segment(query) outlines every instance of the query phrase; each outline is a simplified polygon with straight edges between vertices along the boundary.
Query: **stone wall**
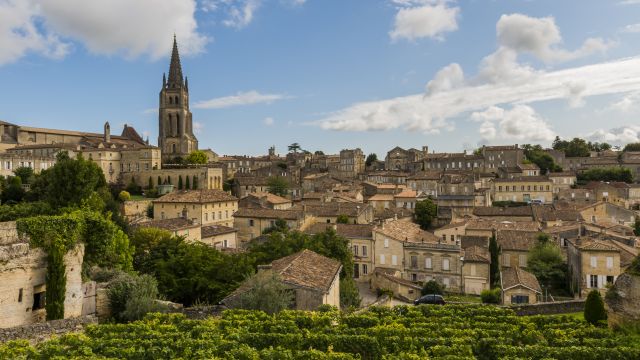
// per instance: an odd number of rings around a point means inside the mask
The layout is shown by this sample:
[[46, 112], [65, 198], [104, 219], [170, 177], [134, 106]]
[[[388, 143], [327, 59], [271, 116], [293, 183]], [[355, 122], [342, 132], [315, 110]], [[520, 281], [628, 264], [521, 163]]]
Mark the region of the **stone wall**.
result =
[[0, 343], [20, 339], [28, 340], [33, 343], [37, 343], [48, 339], [54, 335], [59, 335], [71, 332], [76, 332], [83, 331], [88, 324], [97, 324], [97, 318], [93, 316], [78, 317], [32, 324], [19, 326], [5, 329], [0, 328]]
[[528, 304], [508, 306], [506, 308], [512, 309], [518, 316], [535, 315], [545, 315], [562, 314], [580, 312], [584, 311], [585, 300], [569, 300], [571, 301], [566, 301], [547, 303]]
[[[15, 221], [0, 223], [0, 328], [24, 325], [44, 321], [46, 313], [44, 309], [33, 306], [38, 295], [46, 292], [46, 271], [47, 265], [46, 254], [42, 249], [29, 247], [28, 239], [18, 238]], [[82, 315], [83, 292], [81, 274], [84, 249], [83, 244], [79, 244], [64, 256], [66, 268], [67, 285], [65, 303], [65, 317], [76, 317]]]
[[640, 327], [640, 276], [624, 273], [618, 277], [610, 291], [611, 295], [605, 298], [608, 311], [608, 322], [611, 327], [629, 326]]
[[129, 220], [138, 219], [142, 218], [143, 219], [147, 219], [147, 211], [148, 207], [152, 205], [152, 200], [141, 200], [137, 201], [125, 201], [121, 206], [121, 211], [124, 217]]

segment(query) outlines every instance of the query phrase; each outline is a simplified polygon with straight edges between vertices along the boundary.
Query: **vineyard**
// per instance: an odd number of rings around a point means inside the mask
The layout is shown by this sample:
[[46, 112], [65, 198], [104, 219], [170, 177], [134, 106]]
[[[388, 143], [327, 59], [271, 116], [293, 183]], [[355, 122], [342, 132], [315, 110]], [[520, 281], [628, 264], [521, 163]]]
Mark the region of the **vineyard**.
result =
[[68, 334], [31, 347], [25, 340], [0, 345], [0, 359], [291, 359], [519, 359], [640, 359], [640, 343], [635, 339], [616, 334], [605, 328], [598, 328], [568, 316], [546, 316], [518, 317], [509, 310], [486, 306], [448, 305], [443, 307], [427, 306], [414, 307], [374, 308], [364, 313], [345, 315], [333, 310], [322, 312], [285, 311], [273, 316], [261, 312], [237, 310], [225, 312], [221, 317], [204, 320], [190, 320], [179, 314], [152, 314], [142, 321], [126, 324], [106, 324], [90, 326], [83, 334]]

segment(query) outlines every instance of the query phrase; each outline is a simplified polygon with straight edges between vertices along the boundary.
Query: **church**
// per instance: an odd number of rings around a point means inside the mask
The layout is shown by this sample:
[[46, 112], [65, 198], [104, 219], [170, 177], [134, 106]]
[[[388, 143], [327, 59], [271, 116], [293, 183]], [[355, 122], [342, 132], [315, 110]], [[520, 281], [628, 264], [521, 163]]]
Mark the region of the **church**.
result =
[[[54, 165], [57, 153], [66, 150], [73, 159], [78, 154], [97, 163], [103, 171], [108, 182], [114, 184], [127, 184], [132, 181], [145, 187], [168, 183], [177, 184], [178, 176], [196, 176], [199, 180], [198, 188], [203, 189], [222, 188], [222, 173], [221, 169], [204, 166], [198, 168], [169, 165], [187, 156], [193, 151], [198, 150], [198, 141], [193, 132], [192, 114], [189, 108], [189, 98], [188, 79], [183, 76], [177, 41], [174, 35], [168, 78], [164, 73], [159, 98], [158, 125], [158, 146], [151, 145], [148, 139], [144, 140], [134, 128], [125, 124], [120, 135], [112, 135], [109, 122], [105, 122], [102, 133], [96, 133], [31, 127], [0, 121], [0, 175], [12, 176], [15, 169], [21, 167], [30, 167], [37, 173]], [[214, 153], [207, 149], [208, 154]]]

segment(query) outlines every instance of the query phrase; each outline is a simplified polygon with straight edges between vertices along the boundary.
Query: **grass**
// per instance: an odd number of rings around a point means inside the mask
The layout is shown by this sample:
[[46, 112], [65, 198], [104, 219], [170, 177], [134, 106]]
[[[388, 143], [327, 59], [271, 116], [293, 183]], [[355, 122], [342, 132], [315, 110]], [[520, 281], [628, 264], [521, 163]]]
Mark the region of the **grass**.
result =
[[481, 299], [480, 296], [470, 295], [450, 294], [452, 295], [445, 295], [445, 300], [448, 301], [452, 302], [473, 303], [481, 303]]
[[563, 313], [559, 314], [545, 315], [548, 316], [554, 317], [557, 316], [568, 316], [581, 321], [585, 321], [583, 312], [573, 312], [571, 313]]
[[150, 198], [148, 198], [142, 195], [131, 195], [131, 200], [134, 201], [153, 200]]

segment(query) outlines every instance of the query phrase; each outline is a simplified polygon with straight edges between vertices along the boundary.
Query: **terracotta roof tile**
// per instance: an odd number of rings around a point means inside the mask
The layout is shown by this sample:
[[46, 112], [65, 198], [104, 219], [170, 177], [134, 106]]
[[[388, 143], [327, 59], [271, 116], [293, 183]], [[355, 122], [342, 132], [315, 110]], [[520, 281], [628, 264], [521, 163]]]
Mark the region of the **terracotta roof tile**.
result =
[[237, 232], [238, 230], [230, 227], [219, 225], [210, 225], [208, 226], [202, 226], [201, 231], [201, 236], [202, 238], [206, 238], [229, 233]]
[[342, 267], [339, 261], [320, 255], [310, 250], [306, 249], [292, 255], [273, 261], [271, 265], [273, 271], [278, 273], [283, 281], [289, 284], [327, 292], [330, 288], [336, 276]]
[[419, 225], [409, 221], [397, 220], [395, 221], [390, 221], [384, 224], [384, 226], [378, 226], [374, 228], [374, 231], [399, 241], [403, 241], [417, 243], [428, 242], [437, 243], [440, 239], [430, 232], [422, 230]]
[[229, 201], [237, 201], [237, 198], [221, 190], [211, 189], [203, 189], [201, 190], [180, 190], [172, 192], [154, 200], [154, 203], [172, 202], [173, 203], [205, 203]]
[[543, 292], [536, 277], [532, 274], [518, 267], [512, 267], [510, 268], [506, 268], [501, 271], [501, 277], [502, 281], [503, 291], [521, 285], [531, 289], [539, 293]]
[[146, 228], [156, 228], [171, 231], [175, 231], [187, 229], [196, 228], [200, 226], [194, 223], [190, 220], [182, 218], [174, 218], [172, 219], [161, 219], [153, 220], [137, 224], [135, 227]]

